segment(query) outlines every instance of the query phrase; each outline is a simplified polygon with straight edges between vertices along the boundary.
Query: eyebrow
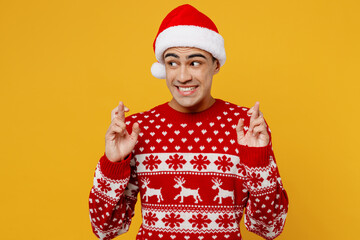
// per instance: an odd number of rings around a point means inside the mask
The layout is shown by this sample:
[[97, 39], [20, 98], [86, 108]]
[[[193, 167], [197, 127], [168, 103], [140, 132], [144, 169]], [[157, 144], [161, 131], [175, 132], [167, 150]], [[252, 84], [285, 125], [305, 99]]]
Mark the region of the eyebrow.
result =
[[164, 57], [164, 58], [168, 57], [172, 57], [179, 58], [179, 56], [173, 53], [167, 53]]
[[187, 59], [198, 57], [203, 57], [201, 58], [207, 59], [204, 55], [200, 54], [193, 54], [188, 56], [187, 55]]
[[[201, 57], [205, 59], [207, 59], [204, 55], [197, 53], [199, 54], [194, 54], [187, 56], [187, 59], [189, 59], [197, 57]], [[167, 53], [164, 57], [164, 58], [169, 57], [181, 58], [179, 56], [173, 53]]]

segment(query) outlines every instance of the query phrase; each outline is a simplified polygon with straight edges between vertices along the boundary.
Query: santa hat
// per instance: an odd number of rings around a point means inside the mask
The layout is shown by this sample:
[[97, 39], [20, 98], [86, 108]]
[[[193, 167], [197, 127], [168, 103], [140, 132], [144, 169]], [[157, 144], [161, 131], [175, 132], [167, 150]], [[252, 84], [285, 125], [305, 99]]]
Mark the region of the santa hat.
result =
[[153, 44], [155, 55], [158, 62], [154, 63], [151, 68], [152, 75], [157, 78], [165, 80], [166, 76], [163, 54], [168, 48], [175, 47], [195, 47], [206, 51], [212, 54], [219, 61], [221, 66], [225, 63], [226, 57], [223, 38], [219, 33], [217, 28], [211, 19], [189, 4], [185, 4], [178, 7], [171, 11], [164, 19], [161, 24], [158, 32]]

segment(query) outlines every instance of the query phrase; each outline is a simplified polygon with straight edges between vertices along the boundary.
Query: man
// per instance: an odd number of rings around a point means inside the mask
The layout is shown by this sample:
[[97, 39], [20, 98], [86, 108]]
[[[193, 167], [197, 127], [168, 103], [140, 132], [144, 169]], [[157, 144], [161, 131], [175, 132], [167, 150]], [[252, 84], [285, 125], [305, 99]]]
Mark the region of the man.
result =
[[206, 16], [189, 5], [182, 5], [169, 13], [163, 21], [154, 42], [155, 55], [158, 61], [152, 67], [153, 76], [165, 79], [173, 98], [167, 103], [158, 106], [146, 112], [135, 114], [125, 118], [125, 112], [129, 111], [121, 101], [112, 113], [112, 121], [106, 135], [105, 155], [100, 159], [95, 172], [94, 185], [89, 196], [90, 217], [94, 233], [101, 239], [111, 239], [127, 231], [134, 213], [134, 208], [139, 191], [141, 200], [143, 221], [136, 239], [213, 239], [241, 239], [239, 225], [245, 207], [245, 224], [247, 229], [267, 239], [273, 239], [279, 235], [283, 229], [288, 207], [288, 200], [279, 175], [271, 145], [270, 131], [260, 111], [258, 102], [250, 109], [211, 97], [212, 79], [226, 60], [223, 40], [214, 23]]

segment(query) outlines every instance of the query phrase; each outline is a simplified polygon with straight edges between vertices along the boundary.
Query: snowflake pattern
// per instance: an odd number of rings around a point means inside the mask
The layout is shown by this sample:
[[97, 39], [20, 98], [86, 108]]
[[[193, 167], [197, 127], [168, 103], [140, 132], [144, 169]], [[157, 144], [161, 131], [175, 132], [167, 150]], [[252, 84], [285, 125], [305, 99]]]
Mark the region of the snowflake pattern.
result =
[[260, 175], [261, 174], [257, 173], [254, 172], [249, 175], [250, 178], [249, 183], [252, 187], [256, 188], [261, 186], [261, 185], [264, 180]]
[[283, 226], [283, 220], [280, 218], [275, 222], [273, 232], [278, 233], [280, 230], [281, 232], [281, 230]]
[[192, 225], [193, 228], [198, 228], [200, 229], [204, 227], [208, 227], [208, 223], [209, 225], [211, 222], [211, 221], [207, 216], [206, 214], [202, 215], [203, 214], [196, 214], [198, 215], [193, 215], [191, 219], [189, 221]]
[[194, 160], [193, 158], [190, 162], [193, 166], [193, 168], [198, 170], [201, 171], [203, 169], [207, 169], [207, 165], [211, 164], [210, 163], [210, 162], [207, 158], [207, 156], [204, 156], [200, 154], [199, 156], [194, 156]]
[[116, 198], [119, 198], [122, 193], [123, 193], [123, 189], [122, 188], [118, 188], [115, 190]]
[[229, 214], [223, 214], [225, 215], [220, 215], [218, 219], [217, 218], [215, 222], [220, 226], [218, 227], [222, 227], [226, 228], [231, 227], [234, 223], [234, 219], [235, 221], [234, 217]]
[[238, 174], [239, 174], [245, 177], [246, 175], [246, 171], [244, 166], [243, 165], [243, 164], [238, 163], [236, 166], [236, 167], [238, 170]]
[[244, 223], [246, 227], [246, 229], [251, 230], [251, 222], [246, 216], [244, 222]]
[[257, 222], [254, 226], [254, 227], [257, 231], [263, 233], [261, 234], [265, 235], [269, 233], [269, 231], [265, 225], [258, 223]]
[[156, 223], [159, 219], [157, 218], [155, 213], [153, 213], [149, 212], [145, 214], [144, 219], [146, 224], [149, 225], [155, 225]]
[[276, 173], [276, 169], [275, 167], [271, 167], [271, 169], [267, 178], [267, 180], [271, 183], [275, 183], [277, 178], [276, 175], [277, 175]]
[[158, 166], [161, 162], [158, 157], [159, 156], [155, 156], [151, 154], [151, 155], [146, 157], [145, 160], [144, 162], [143, 160], [143, 163], [146, 169], [149, 169], [150, 171], [154, 171], [153, 170], [158, 168]]
[[179, 168], [182, 168], [183, 166], [186, 162], [186, 161], [183, 157], [182, 155], [174, 154], [176, 155], [171, 155], [168, 157], [170, 158], [165, 161], [168, 164], [169, 168], [173, 168], [175, 171]]
[[120, 186], [114, 190], [116, 197], [117, 198], [119, 198], [123, 192], [128, 190], [128, 187], [123, 183], [121, 184], [120, 185]]
[[228, 159], [224, 154], [221, 158], [219, 155], [218, 160], [215, 161], [216, 166], [217, 164], [217, 169], [223, 171], [223, 172], [230, 171], [231, 167], [235, 166], [234, 165], [231, 161], [231, 160], [230, 156]]
[[106, 234], [104, 238], [102, 239], [106, 240], [109, 240], [114, 238], [119, 235], [118, 234], [116, 231], [111, 233]]
[[180, 214], [170, 213], [171, 214], [166, 214], [164, 218], [163, 217], [162, 222], [164, 222], [166, 227], [172, 227], [170, 228], [179, 227], [181, 226], [179, 225], [185, 221], [180, 217]]
[[104, 179], [100, 178], [101, 179], [97, 179], [98, 185], [98, 186], [101, 190], [102, 191], [106, 193], [111, 190], [110, 183], [106, 182]]

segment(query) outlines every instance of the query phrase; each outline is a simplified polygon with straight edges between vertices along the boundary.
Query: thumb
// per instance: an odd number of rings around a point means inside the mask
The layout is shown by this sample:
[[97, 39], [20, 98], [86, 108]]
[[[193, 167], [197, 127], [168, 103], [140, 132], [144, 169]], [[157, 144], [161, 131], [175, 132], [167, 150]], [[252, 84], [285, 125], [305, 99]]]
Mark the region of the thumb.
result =
[[237, 137], [238, 135], [238, 140], [243, 138], [244, 136], [244, 129], [243, 131], [244, 125], [244, 119], [240, 118], [236, 127]]
[[139, 124], [136, 122], [135, 122], [132, 127], [132, 131], [131, 136], [136, 142], [138, 137], [139, 136], [140, 130]]

